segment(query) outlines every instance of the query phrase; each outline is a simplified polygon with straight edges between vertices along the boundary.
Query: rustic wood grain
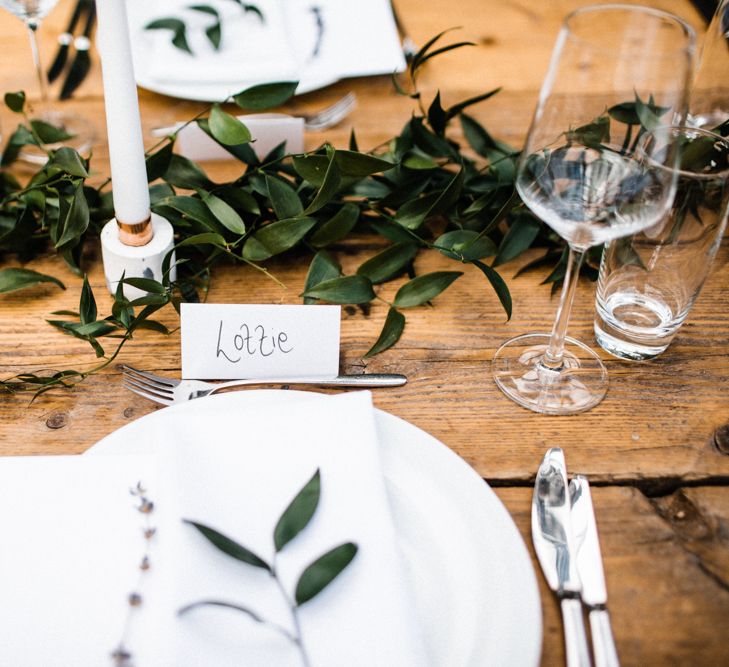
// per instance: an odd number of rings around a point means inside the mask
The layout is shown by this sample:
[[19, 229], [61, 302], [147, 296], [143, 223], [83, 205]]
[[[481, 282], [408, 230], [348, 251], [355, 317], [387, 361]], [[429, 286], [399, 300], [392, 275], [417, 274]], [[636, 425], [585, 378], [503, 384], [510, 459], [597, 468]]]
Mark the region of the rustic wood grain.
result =
[[[608, 590], [608, 605], [621, 664], [625, 667], [712, 667], [729, 664], [726, 639], [729, 633], [729, 488], [702, 487], [680, 490], [673, 496], [649, 499], [635, 488], [593, 488], [592, 492], [602, 549]], [[564, 664], [560, 614], [557, 601], [538, 572], [544, 615], [545, 638], [542, 664], [546, 666]], [[530, 514], [531, 491], [526, 489], [497, 489], [497, 493], [515, 520], [531, 553]]]
[[[498, 301], [480, 274], [433, 253], [418, 259], [417, 271], [463, 268], [465, 275], [430, 307], [411, 309], [403, 338], [394, 349], [367, 361], [362, 356], [379, 334], [387, 310], [383, 304], [343, 310], [341, 367], [344, 372], [387, 371], [407, 373], [408, 386], [373, 392], [376, 405], [411, 422], [448, 444], [494, 486], [529, 544], [530, 485], [545, 447], [564, 446], [571, 472], [587, 474], [592, 480], [618, 647], [624, 665], [727, 665], [726, 636], [729, 629], [729, 336], [729, 241], [725, 239], [702, 295], [673, 345], [655, 362], [636, 364], [603, 356], [612, 382], [606, 400], [594, 410], [572, 418], [546, 417], [523, 410], [502, 397], [490, 378], [490, 361], [498, 345], [517, 333], [549, 330], [556, 305], [541, 271], [511, 279], [529, 256], [502, 267], [515, 301], [513, 320], [506, 322]], [[433, 0], [395, 0], [409, 34], [420, 44], [443, 28], [462, 26], [452, 38], [473, 40], [476, 45], [431, 62], [419, 79], [426, 100], [439, 89], [447, 104], [502, 85], [500, 93], [471, 112], [501, 139], [519, 146], [526, 131], [562, 16], [586, 2], [563, 0], [547, 2], [480, 0], [438, 3]], [[121, 389], [119, 371], [114, 364], [70, 391], [49, 393], [31, 403], [27, 395], [0, 396], [0, 454], [79, 454], [111, 431], [159, 408]], [[56, 257], [34, 260], [32, 268], [59, 276], [68, 286], [65, 292], [50, 284], [0, 297], [0, 377], [45, 368], [90, 368], [97, 362], [87, 344], [61, 334], [44, 322], [53, 310], [77, 308], [81, 279], [70, 274]], [[306, 136], [308, 149], [327, 141], [343, 148], [354, 126], [361, 147], [375, 147], [397, 133], [410, 116], [413, 102], [396, 94], [386, 76], [342, 82], [294, 100], [283, 109], [293, 114], [318, 109], [353, 89], [359, 97], [358, 107], [340, 127]], [[245, 267], [221, 267], [215, 274], [208, 300], [223, 303], [298, 303], [307, 261], [291, 254], [269, 266], [286, 288]], [[143, 368], [178, 375], [180, 367], [179, 336], [142, 332], [122, 350], [119, 360]], [[0, 26], [3, 50], [14, 57], [0, 60], [2, 90], [32, 89], [32, 69], [22, 26], [6, 17]], [[108, 170], [99, 64], [65, 108], [88, 116], [96, 127], [100, 142], [94, 148], [94, 178], [101, 182]], [[194, 116], [204, 105], [139, 91], [144, 131]], [[556, 604], [539, 575], [545, 617], [544, 666], [563, 662], [561, 625]], [[593, 345], [594, 285], [586, 281], [580, 287], [569, 333]], [[353, 239], [335, 251], [349, 273], [381, 247], [380, 238]], [[111, 308], [97, 252], [90, 248], [86, 262], [102, 315]], [[71, 0], [62, 0], [41, 32], [48, 58], [53, 51], [53, 36], [66, 21]], [[687, 0], [660, 0], [651, 4], [678, 13], [699, 29], [700, 19]], [[204, 165], [213, 179], [230, 179], [239, 167], [226, 162]], [[18, 120], [2, 108], [0, 122], [6, 135]], [[174, 329], [179, 321], [171, 309], [158, 319]], [[384, 298], [394, 295], [399, 282], [381, 287]], [[16, 258], [6, 257], [2, 266], [17, 266]]]

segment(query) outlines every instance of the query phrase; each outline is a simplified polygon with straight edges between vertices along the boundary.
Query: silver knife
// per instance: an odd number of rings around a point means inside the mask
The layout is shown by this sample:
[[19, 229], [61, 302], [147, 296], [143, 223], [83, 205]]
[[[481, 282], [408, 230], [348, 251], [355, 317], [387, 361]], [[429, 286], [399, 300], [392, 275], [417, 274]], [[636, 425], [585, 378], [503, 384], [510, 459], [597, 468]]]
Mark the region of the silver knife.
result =
[[572, 509], [572, 524], [577, 547], [577, 568], [582, 584], [582, 600], [589, 610], [589, 616], [596, 667], [619, 667], [619, 661], [606, 606], [607, 602], [607, 592], [597, 529], [588, 479], [578, 475], [571, 481], [569, 486]]
[[591, 663], [580, 599], [581, 584], [575, 561], [576, 551], [571, 522], [571, 509], [564, 454], [560, 448], [548, 449], [537, 473], [532, 504], [532, 537], [537, 557], [549, 586], [557, 595], [560, 600], [564, 628], [567, 667], [588, 667]]

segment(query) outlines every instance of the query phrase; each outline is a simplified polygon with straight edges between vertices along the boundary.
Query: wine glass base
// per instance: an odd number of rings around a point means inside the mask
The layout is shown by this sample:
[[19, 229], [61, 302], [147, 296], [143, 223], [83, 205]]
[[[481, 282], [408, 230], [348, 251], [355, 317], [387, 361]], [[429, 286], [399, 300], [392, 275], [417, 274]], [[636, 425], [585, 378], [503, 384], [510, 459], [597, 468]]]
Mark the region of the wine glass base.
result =
[[584, 344], [572, 338], [566, 338], [563, 363], [559, 369], [550, 368], [540, 363], [551, 338], [548, 334], [527, 334], [510, 339], [498, 349], [492, 362], [492, 373], [497, 386], [511, 399], [522, 406], [536, 412], [555, 415], [569, 415], [589, 410], [600, 402], [606, 394], [608, 383], [607, 371], [597, 354]]
[[[56, 144], [45, 144], [44, 149], [57, 149], [63, 146], [70, 147], [81, 153], [88, 151], [93, 144], [95, 138], [93, 126], [88, 120], [76, 114], [54, 110], [39, 114], [36, 118], [63, 129], [72, 137]], [[48, 158], [47, 153], [39, 147], [32, 145], [25, 145], [19, 155], [19, 160], [33, 164], [45, 164]]]

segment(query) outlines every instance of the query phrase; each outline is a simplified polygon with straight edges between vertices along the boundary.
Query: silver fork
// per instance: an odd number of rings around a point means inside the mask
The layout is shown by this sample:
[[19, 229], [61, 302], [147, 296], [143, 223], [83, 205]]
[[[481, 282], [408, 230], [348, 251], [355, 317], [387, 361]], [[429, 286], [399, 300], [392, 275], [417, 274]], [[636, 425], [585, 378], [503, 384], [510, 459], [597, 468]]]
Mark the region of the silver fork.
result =
[[123, 387], [152, 401], [165, 405], [172, 405], [207, 396], [225, 388], [241, 386], [281, 384], [305, 384], [321, 386], [354, 387], [388, 387], [403, 386], [407, 381], [407, 377], [399, 374], [377, 374], [341, 375], [334, 378], [316, 378], [254, 379], [244, 379], [218, 383], [214, 383], [197, 380], [182, 380], [161, 376], [126, 365], [122, 365], [123, 379]]
[[[351, 91], [330, 105], [319, 110], [308, 114], [304, 113], [299, 115], [304, 119], [304, 126], [306, 130], [313, 131], [320, 131], [335, 126], [351, 113], [355, 107], [357, 101], [356, 94]], [[152, 128], [151, 135], [157, 137], [164, 137], [179, 131], [185, 123], [180, 122], [172, 126], [160, 127]]]
[[304, 125], [306, 130], [315, 131], [323, 130], [332, 127], [336, 125], [352, 112], [356, 105], [356, 97], [355, 93], [351, 91], [332, 104], [316, 112], [309, 114], [300, 114], [304, 119]]

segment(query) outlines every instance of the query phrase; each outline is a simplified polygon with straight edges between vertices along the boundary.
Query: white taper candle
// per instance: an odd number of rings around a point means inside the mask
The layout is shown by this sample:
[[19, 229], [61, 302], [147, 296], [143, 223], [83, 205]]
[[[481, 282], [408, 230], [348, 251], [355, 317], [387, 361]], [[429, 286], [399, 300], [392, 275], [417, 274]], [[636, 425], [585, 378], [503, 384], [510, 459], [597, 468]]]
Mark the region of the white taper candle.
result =
[[139, 225], [150, 218], [150, 204], [137, 91], [134, 75], [126, 7], [126, 0], [96, 0], [98, 19], [97, 47], [101, 58], [111, 172], [113, 188], [116, 221], [124, 226]]

